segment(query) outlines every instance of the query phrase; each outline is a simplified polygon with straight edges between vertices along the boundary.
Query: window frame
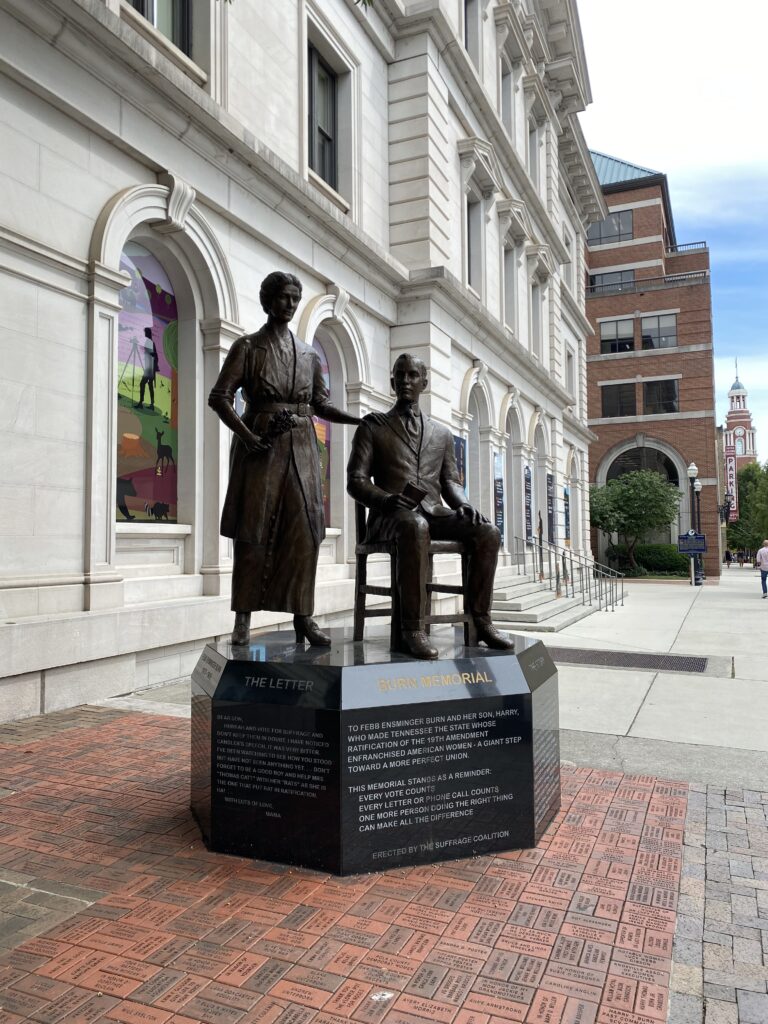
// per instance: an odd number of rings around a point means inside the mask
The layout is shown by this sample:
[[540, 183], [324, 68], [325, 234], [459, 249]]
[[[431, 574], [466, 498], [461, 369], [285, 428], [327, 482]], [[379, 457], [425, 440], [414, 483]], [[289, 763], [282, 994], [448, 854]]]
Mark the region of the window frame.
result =
[[[634, 351], [635, 347], [634, 332], [634, 317], [619, 317], [612, 320], [601, 321], [599, 325], [600, 341], [600, 354], [610, 353], [615, 354]], [[623, 324], [629, 324], [629, 334], [619, 335], [619, 327]], [[612, 338], [606, 336], [605, 328], [615, 328]]]
[[[338, 159], [339, 87], [339, 74], [333, 69], [313, 42], [309, 40], [307, 44], [308, 100], [307, 117], [308, 147], [307, 156], [309, 168], [331, 188], [337, 192], [339, 187]], [[317, 73], [320, 69], [325, 73], [331, 85], [331, 110], [332, 130], [330, 135], [320, 126], [317, 114]], [[322, 133], [330, 142], [330, 165], [329, 176], [323, 173], [318, 160], [317, 147], [317, 133]]]
[[[632, 291], [636, 286], [635, 270], [634, 268], [618, 271], [613, 271], [602, 273], [589, 274], [589, 286], [591, 294], [608, 294], [610, 288], [615, 292]], [[618, 278], [619, 280], [606, 281], [605, 278]]]
[[130, 6], [166, 39], [188, 57], [192, 57], [192, 0], [171, 0], [171, 14], [173, 25], [172, 33], [169, 37], [158, 25], [158, 17], [157, 0], [128, 0]]
[[[613, 244], [634, 239], [634, 231], [633, 210], [618, 210], [609, 212], [608, 218], [590, 224], [587, 233], [587, 245], [591, 246]], [[615, 230], [609, 231], [605, 228], [615, 217], [618, 221]], [[628, 221], [628, 227], [622, 225], [622, 220]]]
[[[659, 380], [643, 381], [643, 415], [666, 415], [680, 412], [679, 378], [664, 378]], [[674, 389], [674, 408], [663, 408], [667, 404], [673, 404], [669, 398], [656, 397], [655, 407], [651, 407], [648, 396], [651, 389], [659, 389], [663, 385], [672, 385]]]
[[[601, 418], [619, 418], [637, 415], [637, 400], [635, 382], [622, 382], [616, 384], [602, 385], [601, 390]], [[617, 400], [616, 406], [617, 412], [606, 408], [606, 400], [614, 396]], [[624, 408], [625, 404], [631, 404], [631, 410]], [[631, 394], [631, 403], [627, 401]]]
[[479, 75], [481, 74], [482, 54], [482, 0], [464, 0], [463, 9], [463, 45], [471, 62]]
[[[641, 343], [642, 350], [646, 350], [651, 351], [678, 347], [677, 318], [677, 314], [652, 314], [642, 316], [640, 325]], [[661, 319], [674, 320], [674, 334], [662, 335]], [[656, 321], [656, 335], [652, 333], [646, 336], [644, 327], [647, 321]], [[673, 341], [662, 344], [653, 344], [654, 337], [660, 341], [664, 338], [668, 338], [673, 337]], [[649, 343], [646, 344], [646, 337]]]
[[484, 273], [484, 205], [482, 196], [475, 188], [471, 187], [466, 196], [465, 209], [465, 234], [466, 242], [465, 265], [467, 287], [471, 289], [481, 299], [483, 295]]

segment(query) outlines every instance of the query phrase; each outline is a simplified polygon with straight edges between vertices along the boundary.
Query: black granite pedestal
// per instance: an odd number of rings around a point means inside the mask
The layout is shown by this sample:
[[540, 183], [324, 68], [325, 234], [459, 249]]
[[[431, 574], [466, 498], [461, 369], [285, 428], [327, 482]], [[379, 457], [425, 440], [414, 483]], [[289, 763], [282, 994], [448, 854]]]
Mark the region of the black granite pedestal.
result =
[[560, 805], [557, 673], [542, 642], [517, 635], [515, 653], [463, 647], [452, 630], [431, 636], [441, 655], [437, 661], [415, 661], [389, 651], [386, 638], [353, 643], [350, 633], [333, 629], [331, 648], [310, 648], [295, 644], [291, 633], [275, 632], [254, 638], [249, 648], [207, 645], [192, 676], [192, 808], [210, 850], [305, 866], [343, 875], [534, 846]]

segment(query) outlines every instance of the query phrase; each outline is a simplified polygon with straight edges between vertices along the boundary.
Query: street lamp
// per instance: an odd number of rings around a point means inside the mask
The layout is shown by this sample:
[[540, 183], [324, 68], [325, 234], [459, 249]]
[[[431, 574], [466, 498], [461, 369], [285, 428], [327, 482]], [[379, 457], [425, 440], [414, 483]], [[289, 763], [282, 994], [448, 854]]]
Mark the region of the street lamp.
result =
[[[698, 468], [693, 461], [687, 468], [687, 474], [689, 479], [690, 491], [690, 529], [695, 532], [695, 516], [696, 494], [695, 484], [699, 482], [699, 490], [701, 485], [697, 478], [698, 472]], [[692, 585], [701, 585], [702, 581], [701, 575], [698, 565], [698, 560], [695, 555], [692, 555], [692, 577], [691, 581]]]
[[728, 490], [724, 496], [724, 501], [722, 505], [718, 505], [718, 510], [720, 522], [724, 524], [728, 524], [730, 511], [733, 505], [734, 494]]

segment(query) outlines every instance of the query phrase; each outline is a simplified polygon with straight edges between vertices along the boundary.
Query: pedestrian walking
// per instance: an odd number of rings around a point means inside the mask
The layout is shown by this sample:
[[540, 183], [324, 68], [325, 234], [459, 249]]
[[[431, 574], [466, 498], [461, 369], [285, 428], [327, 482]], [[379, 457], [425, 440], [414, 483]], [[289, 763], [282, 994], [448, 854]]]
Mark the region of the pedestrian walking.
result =
[[761, 576], [762, 598], [768, 597], [768, 539], [765, 539], [762, 546], [757, 553], [754, 560], [754, 566], [760, 570]]
[[730, 549], [726, 549], [725, 554], [725, 562], [728, 570], [729, 569], [733, 560], [733, 555]]
[[737, 560], [740, 568], [743, 568], [745, 558], [745, 554], [743, 550], [739, 550], [737, 553]]

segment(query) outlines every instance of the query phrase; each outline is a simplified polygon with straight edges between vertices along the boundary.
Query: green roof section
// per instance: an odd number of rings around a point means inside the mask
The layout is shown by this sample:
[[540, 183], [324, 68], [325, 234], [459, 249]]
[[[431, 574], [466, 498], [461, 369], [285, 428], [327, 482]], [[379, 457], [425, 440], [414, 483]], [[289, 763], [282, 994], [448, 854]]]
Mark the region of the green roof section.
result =
[[599, 152], [590, 150], [590, 154], [600, 185], [605, 186], [626, 181], [630, 181], [660, 174], [660, 172], [624, 161]]

